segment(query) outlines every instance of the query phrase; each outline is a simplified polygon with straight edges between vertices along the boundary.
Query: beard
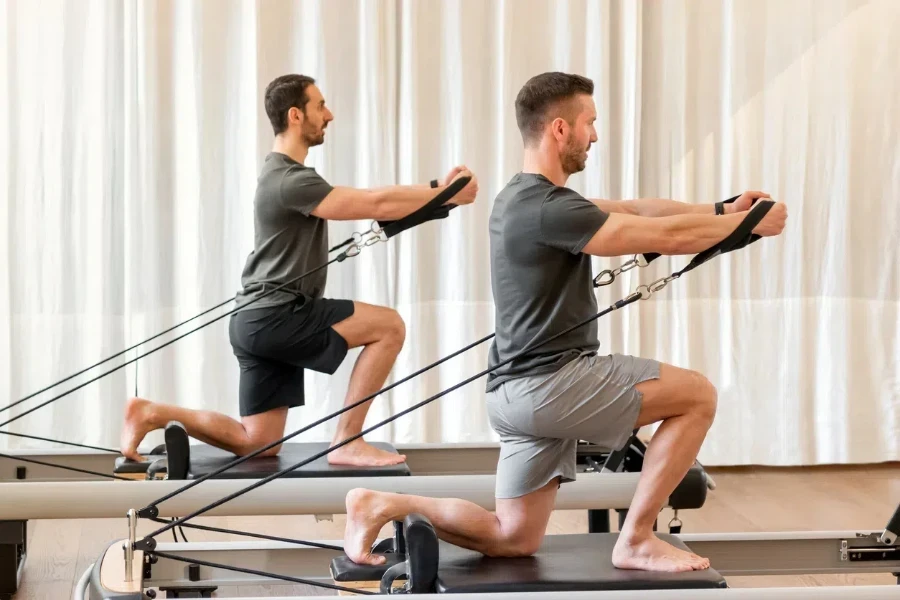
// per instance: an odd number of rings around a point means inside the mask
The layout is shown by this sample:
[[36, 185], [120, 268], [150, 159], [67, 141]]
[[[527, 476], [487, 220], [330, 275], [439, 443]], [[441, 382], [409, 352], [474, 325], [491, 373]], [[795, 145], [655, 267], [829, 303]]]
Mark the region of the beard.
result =
[[311, 147], [323, 144], [325, 135], [325, 125], [318, 127], [309, 124], [305, 124], [302, 132], [302, 136], [308, 147]]
[[570, 136], [568, 140], [565, 148], [561, 157], [562, 168], [567, 175], [578, 173], [586, 168], [587, 152], [590, 147], [590, 143], [585, 147], [579, 146], [573, 136]]

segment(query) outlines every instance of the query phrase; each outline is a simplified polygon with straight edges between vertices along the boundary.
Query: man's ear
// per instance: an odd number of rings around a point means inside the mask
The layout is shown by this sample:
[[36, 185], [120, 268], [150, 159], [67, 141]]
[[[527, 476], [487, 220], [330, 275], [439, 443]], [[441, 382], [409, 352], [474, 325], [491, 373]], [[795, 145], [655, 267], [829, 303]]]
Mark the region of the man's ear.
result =
[[551, 123], [551, 131], [557, 141], [563, 141], [567, 139], [568, 123], [562, 117], [556, 117]]

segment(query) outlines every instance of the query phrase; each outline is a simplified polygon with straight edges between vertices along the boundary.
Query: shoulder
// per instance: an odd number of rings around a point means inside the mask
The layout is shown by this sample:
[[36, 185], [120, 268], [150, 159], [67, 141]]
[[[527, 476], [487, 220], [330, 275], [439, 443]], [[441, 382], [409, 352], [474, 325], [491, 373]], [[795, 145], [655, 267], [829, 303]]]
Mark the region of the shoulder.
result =
[[607, 215], [596, 204], [571, 188], [550, 184], [543, 192], [539, 209], [540, 217], [542, 222], [558, 219], [578, 219], [599, 217], [601, 218]]
[[551, 183], [544, 189], [542, 200], [542, 207], [555, 207], [567, 205], [588, 205], [596, 207], [592, 202], [576, 191], [570, 188], [562, 186], [558, 186]]
[[260, 174], [260, 179], [275, 179], [281, 182], [290, 181], [295, 181], [299, 183], [314, 182], [324, 182], [323, 177], [317, 172], [315, 168], [298, 162], [285, 155], [275, 152], [271, 152], [266, 156], [264, 164]]

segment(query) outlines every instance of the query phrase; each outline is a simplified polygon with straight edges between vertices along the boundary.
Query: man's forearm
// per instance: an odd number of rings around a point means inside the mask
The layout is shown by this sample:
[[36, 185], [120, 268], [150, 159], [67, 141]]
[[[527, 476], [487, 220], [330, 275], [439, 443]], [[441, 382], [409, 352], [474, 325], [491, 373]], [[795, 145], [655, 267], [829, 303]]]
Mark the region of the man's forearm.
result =
[[711, 218], [707, 215], [693, 214], [668, 215], [659, 221], [664, 230], [664, 234], [670, 245], [668, 254], [674, 255], [699, 253], [711, 247], [725, 238], [738, 227], [744, 218], [745, 214], [732, 214]]
[[397, 220], [414, 212], [426, 204], [447, 187], [442, 185], [434, 189], [428, 184], [421, 184], [417, 185], [403, 185], [389, 186], [373, 189], [372, 193], [377, 196], [377, 220]]
[[686, 214], [714, 214], [714, 204], [694, 204], [667, 199], [655, 198], [641, 198], [629, 200], [604, 200], [600, 199], [592, 200], [599, 208], [608, 212], [619, 212], [646, 217], [662, 217]]
[[715, 214], [714, 204], [693, 204], [669, 199], [645, 198], [629, 200], [624, 201], [633, 205], [638, 215], [649, 217], [661, 217], [688, 214]]

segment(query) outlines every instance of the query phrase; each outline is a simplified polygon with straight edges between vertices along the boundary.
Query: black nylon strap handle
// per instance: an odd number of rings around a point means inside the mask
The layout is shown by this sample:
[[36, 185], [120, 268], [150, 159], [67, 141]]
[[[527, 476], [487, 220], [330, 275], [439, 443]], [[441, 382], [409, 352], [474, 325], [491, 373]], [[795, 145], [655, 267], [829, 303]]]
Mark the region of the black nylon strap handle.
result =
[[[662, 255], [658, 253], [647, 253], [643, 255], [644, 259], [646, 260], [648, 264], [657, 258], [658, 258]], [[741, 195], [737, 195], [730, 198], [721, 202], [722, 204], [726, 204], [735, 202]]]
[[716, 256], [742, 248], [760, 239], [762, 236], [752, 233], [753, 229], [758, 225], [773, 206], [774, 202], [770, 200], [759, 200], [734, 231], [721, 241], [708, 249], [696, 255], [686, 267], [674, 274], [678, 276], [689, 271], [706, 262]]
[[445, 204], [470, 182], [471, 177], [460, 177], [452, 182], [427, 203], [412, 213], [400, 219], [393, 221], [378, 221], [388, 239], [406, 230], [433, 219], [446, 217], [454, 206]]

